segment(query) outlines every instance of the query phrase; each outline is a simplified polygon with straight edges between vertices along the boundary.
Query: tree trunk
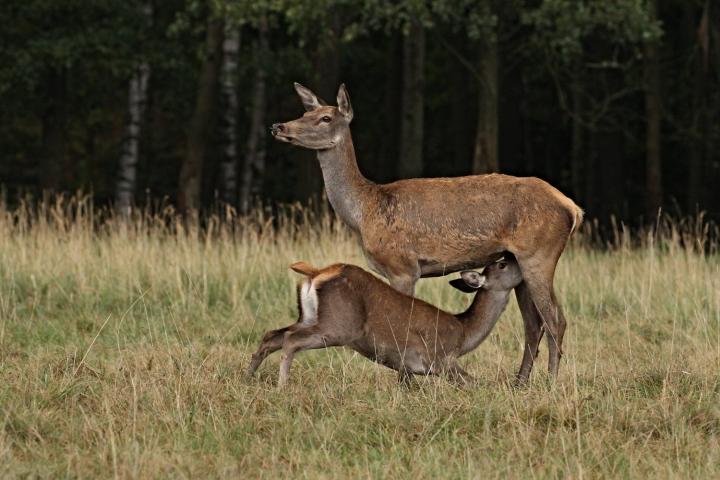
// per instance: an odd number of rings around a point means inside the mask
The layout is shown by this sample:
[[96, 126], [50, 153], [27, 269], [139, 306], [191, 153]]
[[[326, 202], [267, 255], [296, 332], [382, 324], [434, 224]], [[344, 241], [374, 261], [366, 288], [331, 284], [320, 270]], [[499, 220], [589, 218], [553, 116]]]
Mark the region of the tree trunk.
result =
[[717, 68], [718, 75], [720, 75], [720, 2], [716, 0], [706, 0], [699, 25], [695, 24], [695, 9], [693, 5], [687, 5], [686, 10], [688, 29], [692, 31], [690, 36], [693, 48], [699, 44], [701, 54], [694, 81], [693, 96], [695, 103], [690, 153], [687, 206], [690, 213], [696, 213], [705, 205], [712, 205], [717, 192], [709, 190], [706, 186], [716, 184], [711, 166], [713, 162], [713, 126], [712, 119], [716, 109], [710, 99], [713, 86], [713, 67]]
[[[707, 193], [712, 193], [712, 197], [707, 199], [705, 204], [711, 215], [717, 216], [720, 212], [718, 208], [718, 190], [708, 186], [720, 184], [720, 148], [718, 148], [718, 106], [717, 101], [706, 103], [703, 124], [703, 140], [705, 156], [704, 166], [708, 174], [704, 183]], [[709, 30], [710, 61], [707, 82], [711, 85], [705, 92], [715, 92], [720, 78], [720, 0], [708, 0], [707, 5], [708, 26]]]
[[[471, 96], [474, 89], [469, 89], [467, 70], [460, 62], [453, 62], [446, 73], [447, 84], [453, 93], [450, 97], [450, 109], [448, 130], [447, 156], [446, 165], [441, 166], [440, 175], [466, 175], [471, 169], [471, 164], [473, 156], [472, 144], [467, 140], [473, 136], [475, 125], [469, 125], [468, 118], [468, 109], [467, 98]], [[453, 44], [454, 49], [459, 47]]]
[[238, 28], [234, 26], [226, 29], [223, 47], [222, 82], [222, 92], [226, 103], [224, 113], [224, 138], [225, 142], [224, 155], [221, 165], [221, 198], [227, 204], [236, 206], [237, 198], [237, 175], [238, 163], [237, 130], [238, 106], [237, 83], [238, 58], [240, 43], [240, 33]]
[[584, 188], [583, 207], [588, 218], [595, 218], [599, 217], [599, 201], [598, 196], [599, 190], [598, 186], [600, 183], [599, 179], [598, 156], [598, 149], [597, 132], [596, 127], [592, 126], [587, 130], [588, 136], [588, 148], [584, 163]]
[[573, 115], [572, 121], [571, 174], [572, 189], [574, 198], [578, 199], [582, 198], [583, 191], [584, 175], [583, 168], [585, 160], [585, 130], [582, 121], [584, 106], [580, 83], [579, 79], [574, 82], [572, 89]]
[[[139, 159], [139, 143], [141, 135], [142, 120], [146, 104], [148, 83], [151, 72], [149, 62], [143, 61], [137, 68], [129, 82], [128, 95], [128, 122], [126, 128], [126, 136], [123, 143], [121, 156], [119, 160], [117, 182], [116, 180], [115, 209], [122, 214], [127, 214], [132, 206], [136, 189], [137, 177], [137, 167]], [[149, 24], [152, 18], [152, 7], [151, 3], [145, 3], [142, 12]]]
[[41, 156], [39, 178], [42, 189], [50, 191], [63, 189], [61, 174], [65, 165], [66, 149], [67, 97], [66, 82], [66, 73], [64, 69], [52, 69], [47, 75], [47, 91], [49, 100], [42, 118], [42, 152]]
[[481, 56], [479, 64], [479, 72], [481, 77], [478, 82], [478, 117], [472, 168], [473, 173], [499, 172], [498, 149], [498, 90], [499, 86], [498, 71], [498, 45], [494, 38], [482, 41], [480, 52]]
[[266, 88], [267, 78], [266, 63], [269, 51], [267, 19], [263, 18], [258, 24], [258, 36], [254, 43], [255, 59], [255, 75], [253, 85], [253, 94], [251, 104], [251, 118], [250, 129], [247, 140], [246, 156], [243, 168], [242, 182], [240, 194], [240, 209], [244, 214], [249, 211], [254, 196], [258, 195], [261, 191], [265, 168], [266, 145], [265, 126]]
[[597, 217], [602, 225], [607, 226], [612, 216], [622, 219], [624, 214], [624, 197], [625, 193], [623, 172], [624, 140], [622, 133], [622, 127], [618, 125], [616, 129], [605, 128], [592, 131], [591, 136], [591, 155], [586, 178], [587, 182], [585, 191], [586, 199], [585, 206], [589, 217]]
[[693, 214], [699, 211], [704, 199], [703, 182], [703, 178], [705, 162], [705, 155], [704, 142], [707, 130], [705, 127], [707, 120], [705, 113], [705, 107], [698, 103], [704, 98], [704, 81], [700, 80], [696, 80], [696, 88], [701, 90], [693, 93], [694, 101], [696, 106], [693, 115], [693, 122], [692, 135], [689, 140], [688, 153], [689, 157], [688, 168], [687, 201], [686, 207], [689, 214]]
[[[313, 90], [330, 105], [334, 104], [340, 81], [340, 43], [339, 34], [341, 27], [338, 12], [330, 13], [329, 28], [319, 41], [313, 56], [313, 78], [312, 83], [315, 87]], [[323, 190], [322, 173], [314, 151], [302, 149], [292, 155], [297, 156], [298, 182], [296, 193], [302, 202], [314, 197], [319, 198]]]
[[334, 104], [340, 81], [339, 77], [340, 71], [340, 51], [339, 44], [340, 42], [339, 33], [342, 28], [337, 12], [333, 12], [330, 17], [329, 24], [329, 28], [325, 33], [324, 37], [319, 41], [314, 57], [314, 82], [319, 96], [330, 104]]
[[402, 115], [401, 120], [400, 156], [398, 164], [398, 174], [400, 178], [411, 178], [421, 176], [423, 172], [424, 106], [424, 98], [423, 89], [424, 83], [425, 33], [422, 26], [413, 21], [408, 32], [403, 39]]
[[383, 96], [381, 111], [383, 135], [379, 135], [379, 154], [368, 159], [372, 163], [367, 164], [369, 177], [380, 183], [386, 183], [397, 179], [398, 170], [397, 159], [401, 157], [399, 148], [400, 140], [399, 130], [401, 123], [402, 99], [402, 49], [401, 45], [402, 35], [397, 32], [390, 34], [386, 46], [383, 70], [385, 74], [382, 92]]
[[191, 122], [187, 146], [187, 151], [180, 171], [178, 191], [178, 205], [181, 211], [186, 212], [196, 211], [200, 206], [200, 198], [203, 164], [208, 138], [208, 129], [215, 100], [218, 80], [220, 49], [222, 45], [223, 33], [223, 22], [214, 18], [209, 21], [206, 36], [205, 55], [200, 76], [195, 108]]
[[[662, 205], [662, 185], [661, 144], [661, 123], [662, 115], [660, 73], [658, 46], [653, 43], [647, 43], [645, 47], [645, 61], [644, 65], [645, 85], [646, 133], [646, 212], [648, 220], [653, 219]], [[657, 0], [650, 0], [647, 5], [650, 18], [654, 20], [657, 16]]]
[[122, 153], [119, 162], [116, 190], [115, 205], [118, 212], [127, 213], [133, 204], [136, 187], [137, 169], [139, 154], [139, 142], [141, 134], [141, 123], [147, 96], [147, 87], [150, 74], [150, 65], [146, 62], [142, 62], [129, 82], [128, 107], [128, 119], [126, 135], [123, 145]]

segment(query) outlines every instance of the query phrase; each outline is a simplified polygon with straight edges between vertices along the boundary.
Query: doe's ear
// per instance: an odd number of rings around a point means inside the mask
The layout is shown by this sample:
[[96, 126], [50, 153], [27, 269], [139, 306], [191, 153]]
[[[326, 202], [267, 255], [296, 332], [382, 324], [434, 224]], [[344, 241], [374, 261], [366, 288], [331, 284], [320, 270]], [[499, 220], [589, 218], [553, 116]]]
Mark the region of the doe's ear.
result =
[[353, 115], [353, 111], [348, 92], [346, 87], [344, 83], [340, 85], [339, 90], [337, 96], [337, 103], [339, 112], [345, 117], [348, 122], [352, 121]]
[[296, 82], [295, 81], [294, 86], [296, 91], [300, 97], [304, 107], [308, 111], [312, 111], [328, 104], [325, 102], [306, 87]]
[[310, 265], [305, 262], [297, 262], [290, 265], [291, 269], [296, 272], [308, 276], [313, 276], [317, 274], [319, 270], [317, 268]]

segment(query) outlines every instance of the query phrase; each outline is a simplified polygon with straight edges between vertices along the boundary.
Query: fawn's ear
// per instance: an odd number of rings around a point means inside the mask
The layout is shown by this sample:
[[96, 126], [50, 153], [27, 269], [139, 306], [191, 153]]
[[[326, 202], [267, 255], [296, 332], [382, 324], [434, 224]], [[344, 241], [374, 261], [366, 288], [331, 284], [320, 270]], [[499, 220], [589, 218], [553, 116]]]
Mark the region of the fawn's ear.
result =
[[466, 293], [473, 293], [484, 285], [486, 280], [486, 277], [475, 271], [463, 271], [461, 274], [461, 278], [450, 281], [450, 284], [454, 287]]
[[318, 269], [310, 265], [305, 262], [297, 262], [290, 265], [291, 269], [296, 272], [308, 276], [314, 276], [318, 273]]
[[475, 289], [469, 286], [461, 279], [455, 279], [450, 281], [449, 280], [449, 284], [455, 288], [465, 293], [473, 293], [477, 291], [477, 289]]
[[305, 107], [306, 111], [312, 111], [328, 104], [325, 102], [306, 87], [296, 82], [295, 81], [294, 86], [296, 91], [300, 97], [304, 107]]

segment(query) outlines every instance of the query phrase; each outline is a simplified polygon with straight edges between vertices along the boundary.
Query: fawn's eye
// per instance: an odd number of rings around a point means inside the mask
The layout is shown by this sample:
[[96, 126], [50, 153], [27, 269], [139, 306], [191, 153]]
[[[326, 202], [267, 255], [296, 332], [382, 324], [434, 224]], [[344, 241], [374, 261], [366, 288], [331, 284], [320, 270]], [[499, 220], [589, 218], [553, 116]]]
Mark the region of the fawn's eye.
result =
[[331, 122], [331, 117], [327, 116], [323, 116], [321, 119], [322, 122], [327, 123]]
[[502, 262], [498, 264], [499, 269], [505, 269], [507, 265], [505, 262]]

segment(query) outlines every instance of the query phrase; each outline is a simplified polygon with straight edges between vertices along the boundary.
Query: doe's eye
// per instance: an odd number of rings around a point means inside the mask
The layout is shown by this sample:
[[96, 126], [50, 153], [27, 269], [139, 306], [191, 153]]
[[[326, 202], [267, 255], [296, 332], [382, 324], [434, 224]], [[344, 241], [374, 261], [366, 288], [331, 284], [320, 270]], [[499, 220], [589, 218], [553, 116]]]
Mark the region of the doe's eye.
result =
[[321, 119], [322, 122], [327, 123], [331, 122], [331, 117], [327, 116], [323, 116]]
[[500, 262], [498, 266], [499, 266], [499, 269], [505, 269], [507, 265], [505, 262]]

